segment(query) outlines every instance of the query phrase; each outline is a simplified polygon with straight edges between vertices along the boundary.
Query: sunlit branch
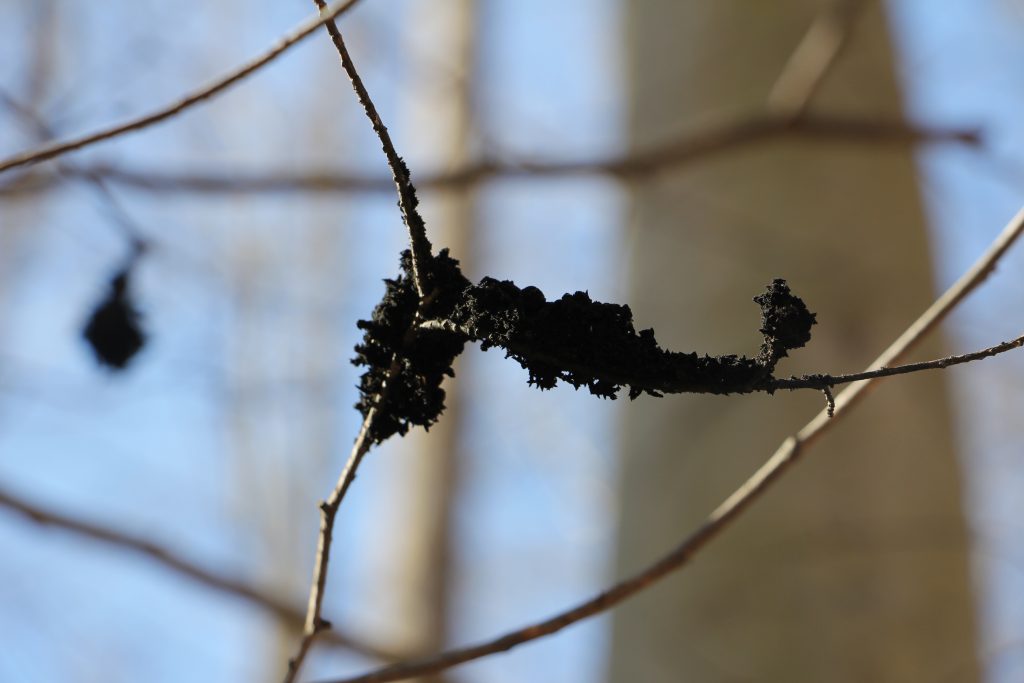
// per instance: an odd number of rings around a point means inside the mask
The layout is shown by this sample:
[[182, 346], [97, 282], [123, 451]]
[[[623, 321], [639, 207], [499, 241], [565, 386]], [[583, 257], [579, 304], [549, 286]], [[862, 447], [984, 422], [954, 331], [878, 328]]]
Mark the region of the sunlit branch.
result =
[[[426, 234], [425, 224], [417, 209], [418, 201], [408, 168], [395, 149], [388, 132], [357, 71], [339, 30], [332, 19], [328, 18], [324, 23], [341, 60], [342, 65], [370, 122], [382, 145], [398, 196], [398, 203], [409, 234], [411, 246], [411, 271], [421, 307], [427, 304], [431, 290], [430, 263], [432, 259], [431, 246]], [[335, 517], [346, 492], [354, 480], [360, 463], [374, 443], [375, 422], [380, 414], [378, 407], [371, 407], [366, 414], [349, 458], [330, 497], [320, 505], [321, 521], [312, 582], [303, 633], [297, 653], [289, 660], [284, 683], [293, 683], [314, 641], [321, 632], [331, 627], [322, 617], [322, 607], [326, 584]], [[376, 399], [379, 405], [385, 402], [389, 387], [387, 380]], [[393, 378], [399, 371], [398, 360], [393, 357], [388, 375]], [[326, 3], [322, 0], [313, 0], [322, 13], [327, 11]], [[411, 328], [405, 331], [406, 340], [412, 340], [415, 333]]]
[[[146, 537], [136, 536], [96, 524], [83, 521], [77, 517], [57, 512], [0, 487], [0, 506], [20, 514], [38, 524], [61, 530], [82, 538], [147, 557], [158, 565], [190, 580], [226, 594], [235, 596], [266, 611], [289, 624], [302, 625], [305, 611], [235, 578], [224, 576], [201, 566], [155, 543]], [[400, 654], [333, 630], [326, 639], [333, 643], [385, 661], [397, 659]]]
[[[115, 219], [117, 225], [137, 253], [141, 253], [147, 245], [143, 232], [117, 199], [108, 186], [108, 182], [98, 174], [90, 170], [82, 170], [61, 160], [56, 161], [57, 176], [71, 176], [88, 184], [96, 191]], [[5, 90], [0, 90], [0, 101], [19, 118], [33, 129], [41, 141], [51, 140], [56, 137], [56, 132], [39, 113], [21, 102]]]
[[[326, 19], [325, 26], [339, 55], [342, 66], [349, 78], [359, 100], [380, 142], [392, 174], [400, 209], [410, 237], [413, 273], [417, 290], [421, 299], [430, 293], [429, 285], [430, 275], [428, 271], [431, 254], [431, 246], [426, 234], [425, 224], [417, 208], [418, 202], [407, 165], [397, 152], [386, 127], [357, 71], [339, 30], [333, 19]], [[322, 0], [313, 0], [322, 13], [326, 11], [326, 3]]]
[[349, 10], [359, 0], [337, 0], [321, 11], [320, 16], [308, 19], [276, 42], [270, 49], [205, 86], [184, 95], [176, 102], [120, 124], [101, 129], [92, 133], [55, 142], [0, 160], [0, 173], [18, 167], [36, 163], [96, 144], [131, 132], [138, 131], [173, 117], [195, 105], [216, 95], [268, 64], [312, 33], [322, 25]]
[[942, 369], [995, 356], [1020, 347], [1024, 345], [1024, 335], [978, 351], [927, 361], [913, 363], [892, 367], [883, 367], [862, 372], [840, 375], [809, 375], [797, 377], [774, 379], [771, 383], [776, 389], [801, 389], [806, 388], [823, 389], [854, 382], [870, 379], [875, 379], [930, 370]]
[[303, 621], [303, 632], [298, 650], [288, 663], [284, 683], [294, 683], [303, 663], [314, 641], [322, 634], [333, 633], [333, 625], [321, 617], [333, 535], [334, 520], [343, 498], [354, 480], [359, 465], [373, 444], [369, 434], [378, 413], [373, 408], [365, 417], [349, 457], [336, 485], [328, 499], [320, 504], [321, 519], [320, 529], [308, 604]]

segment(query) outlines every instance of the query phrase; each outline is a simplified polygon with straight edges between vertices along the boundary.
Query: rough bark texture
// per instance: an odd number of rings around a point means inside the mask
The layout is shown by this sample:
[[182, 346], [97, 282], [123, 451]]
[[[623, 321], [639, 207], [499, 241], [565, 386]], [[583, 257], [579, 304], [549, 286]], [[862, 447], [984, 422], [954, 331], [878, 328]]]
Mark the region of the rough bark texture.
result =
[[[947, 394], [941, 374], [931, 373], [890, 382], [819, 445], [811, 456], [686, 571], [615, 612], [609, 680], [618, 683], [691, 681], [860, 681], [977, 680], [974, 621], [960, 481]], [[638, 327], [654, 327], [665, 347], [742, 352], [748, 343], [747, 293], [775, 275], [785, 277], [819, 315], [813, 344], [779, 366], [778, 373], [859, 370], [928, 304], [933, 294], [927, 238], [911, 151], [792, 140], [762, 144], [654, 178], [635, 186], [630, 301]], [[639, 566], [674, 543], [756, 467], [778, 443], [821, 408], [821, 398], [809, 392], [775, 397], [684, 395], [625, 404], [618, 574]], [[667, 0], [623, 5], [627, 17], [633, 145], [645, 149], [702, 116], [760, 105], [788, 56], [824, 3], [801, 0], [776, 2]], [[900, 101], [884, 17], [873, 3], [858, 22], [853, 38], [812, 105], [812, 111], [896, 115]]]

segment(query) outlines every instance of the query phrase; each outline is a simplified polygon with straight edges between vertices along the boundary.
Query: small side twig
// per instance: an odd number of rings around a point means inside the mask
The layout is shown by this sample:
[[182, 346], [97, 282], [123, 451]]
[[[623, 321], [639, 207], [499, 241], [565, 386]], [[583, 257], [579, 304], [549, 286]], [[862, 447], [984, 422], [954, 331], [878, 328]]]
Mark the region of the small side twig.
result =
[[305, 21], [280, 39], [268, 50], [209, 84], [183, 96], [178, 101], [147, 114], [116, 125], [101, 129], [92, 133], [55, 142], [0, 160], [0, 173], [15, 168], [36, 163], [96, 144], [131, 132], [138, 131], [173, 117], [191, 107], [218, 94], [266, 65], [310, 35], [322, 25], [349, 10], [359, 0], [337, 0], [321, 11], [320, 16]]
[[[671, 551], [641, 571], [605, 590], [594, 597], [554, 616], [475, 645], [451, 650], [432, 656], [391, 665], [356, 676], [333, 679], [329, 683], [382, 683], [438, 673], [464, 663], [509, 650], [517, 646], [557, 632], [568, 626], [613, 607], [685, 565], [691, 558], [738, 517], [797, 461], [816, 440], [848, 413], [869, 387], [876, 386], [877, 377], [853, 384], [836, 397], [833, 418], [824, 409], [797, 433], [787, 438], [766, 462], [711, 513], [699, 527], [688, 535]], [[888, 348], [868, 367], [874, 369], [890, 365], [906, 354], [953, 310], [965, 297], [982, 283], [1005, 252], [1024, 232], [1024, 208], [1004, 229], [983, 256], [940, 297]]]
[[881, 378], [936, 369], [942, 369], [991, 357], [1024, 346], [1024, 335], [978, 351], [931, 360], [890, 367], [885, 367], [854, 373], [835, 375], [808, 375], [800, 377], [780, 378], [772, 381], [773, 388], [794, 390], [798, 389], [811, 388], [827, 391], [832, 387], [864, 380]]
[[[240, 580], [213, 572], [148, 539], [85, 521], [73, 516], [56, 512], [0, 486], [0, 506], [19, 514], [38, 524], [67, 532], [84, 539], [146, 557], [160, 566], [194, 582], [225, 594], [240, 598], [290, 624], [303, 624], [304, 611], [277, 597], [268, 594]], [[392, 661], [399, 658], [400, 654], [340, 632], [332, 632], [328, 640], [332, 643], [384, 661]]]
[[826, 400], [826, 413], [829, 418], [834, 417], [835, 409], [835, 398], [833, 394], [831, 386], [826, 386], [821, 388]]

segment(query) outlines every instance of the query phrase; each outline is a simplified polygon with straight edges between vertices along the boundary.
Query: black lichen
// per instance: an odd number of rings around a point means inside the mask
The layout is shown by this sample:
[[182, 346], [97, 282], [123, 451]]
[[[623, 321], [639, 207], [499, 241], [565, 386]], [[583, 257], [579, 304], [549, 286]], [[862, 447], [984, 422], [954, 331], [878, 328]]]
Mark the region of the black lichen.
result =
[[595, 396], [614, 399], [622, 388], [627, 388], [629, 397], [687, 392], [723, 394], [774, 390], [772, 371], [779, 360], [808, 341], [815, 316], [781, 279], [774, 280], [754, 301], [760, 305], [762, 344], [757, 357], [699, 355], [662, 350], [650, 328], [636, 332], [629, 306], [594, 301], [582, 290], [550, 302], [537, 287], [520, 288], [512, 282], [486, 278], [474, 286], [463, 277], [456, 262], [444, 250], [430, 262], [432, 292], [421, 307], [411, 274], [411, 259], [407, 251], [402, 255], [402, 275], [387, 282], [387, 292], [369, 320], [358, 323], [365, 335], [354, 363], [369, 366], [360, 383], [361, 398], [357, 406], [364, 416], [374, 407], [381, 409], [370, 437], [378, 442], [395, 433], [404, 434], [412, 425], [431, 426], [443, 410], [444, 391], [439, 387], [444, 376], [453, 374], [450, 366], [467, 340], [479, 341], [483, 350], [498, 346], [528, 371], [529, 383], [543, 390], [554, 388], [560, 379], [578, 389], [584, 386]]
[[481, 340], [482, 348], [499, 346], [529, 372], [529, 383], [550, 390], [560, 379], [577, 388], [585, 385], [593, 395], [614, 399], [621, 388], [628, 387], [630, 399], [645, 393], [658, 397], [664, 393], [694, 392], [724, 394], [746, 392], [764, 388], [777, 360], [807, 341], [814, 318], [800, 299], [791, 294], [784, 280], [775, 280], [766, 293], [754, 299], [762, 308], [762, 351], [755, 359], [732, 355], [712, 356], [667, 351], [658, 346], [652, 329], [636, 331], [629, 306], [593, 301], [585, 291], [566, 295], [549, 303], [537, 287], [518, 288], [514, 283], [487, 278], [466, 290], [450, 317], [471, 339]]
[[637, 334], [633, 327], [631, 311], [628, 306], [596, 302], [585, 292], [579, 291], [549, 303], [537, 287], [519, 289], [513, 282], [484, 278], [479, 285], [468, 287], [450, 318], [473, 339], [479, 340], [484, 351], [493, 346], [501, 347], [529, 373], [529, 383], [543, 389], [552, 389], [560, 379], [577, 388], [585, 385], [593, 395], [613, 399], [621, 385], [664, 364], [665, 352], [659, 349], [650, 330]]
[[129, 284], [129, 269], [126, 268], [115, 275], [111, 281], [109, 293], [101, 300], [92, 313], [83, 331], [83, 336], [94, 352], [98, 362], [114, 370], [123, 370], [131, 360], [145, 344], [146, 336], [141, 326], [140, 315], [130, 297]]
[[[378, 443], [397, 433], [403, 436], [413, 424], [427, 428], [436, 422], [444, 407], [445, 394], [440, 385], [445, 375], [454, 376], [451, 364], [464, 347], [465, 338], [440, 331], [416, 333], [414, 326], [419, 308], [419, 300], [412, 274], [411, 253], [405, 250], [401, 258], [402, 273], [395, 279], [387, 279], [385, 295], [374, 311], [370, 320], [361, 320], [356, 325], [365, 332], [363, 342], [356, 347], [355, 365], [368, 367], [359, 384], [360, 398], [355, 407], [365, 416], [373, 407], [379, 410], [368, 438]], [[455, 260], [444, 249], [430, 262], [431, 281], [435, 287], [429, 303], [420, 313], [427, 316], [434, 310], [454, 307], [454, 299], [469, 283], [462, 275]]]
[[785, 280], [775, 279], [769, 286], [766, 292], [753, 299], [762, 309], [762, 318], [760, 332], [765, 336], [757, 359], [771, 371], [780, 359], [788, 355], [786, 351], [802, 347], [811, 339], [810, 329], [816, 322], [816, 316], [808, 310], [804, 302], [792, 293]]

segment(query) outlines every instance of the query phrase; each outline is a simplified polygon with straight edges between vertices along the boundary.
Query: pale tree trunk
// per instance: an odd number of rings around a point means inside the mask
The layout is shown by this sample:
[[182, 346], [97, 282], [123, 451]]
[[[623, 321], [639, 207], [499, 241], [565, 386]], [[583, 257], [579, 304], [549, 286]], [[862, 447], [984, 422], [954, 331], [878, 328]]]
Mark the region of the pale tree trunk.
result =
[[[960, 480], [944, 377], [934, 374], [890, 381], [813, 449], [809, 457], [683, 571], [619, 610], [614, 617], [610, 680], [618, 682], [737, 681], [902, 681], [977, 680], [974, 621]], [[819, 316], [810, 345], [782, 363], [779, 372], [850, 371], [863, 367], [925, 308], [933, 294], [926, 230], [910, 148], [790, 139], [760, 144], [637, 183], [633, 196], [631, 302], [640, 326], [652, 326], [667, 348], [714, 353], [754, 353], [758, 342], [758, 313], [750, 298], [775, 277], [784, 277]], [[734, 397], [685, 396], [638, 400], [627, 407], [622, 438], [621, 520], [617, 571], [627, 573], [671, 546], [747, 476], [777, 445], [823, 406], [819, 394]], [[644, 149], [680, 131], [680, 122], [760, 106], [794, 47], [824, 4], [807, 0], [773, 2], [671, 0], [627, 4], [633, 144]], [[900, 116], [900, 101], [884, 12], [873, 2], [861, 13], [847, 46], [811, 105], [811, 111], [886, 117]], [[921, 353], [930, 357], [941, 349], [935, 342]]]
[[[426, 654], [442, 650], [450, 629], [450, 608], [454, 559], [454, 515], [458, 496], [463, 424], [461, 388], [465, 383], [466, 363], [456, 362], [457, 381], [445, 382], [446, 410], [441, 420], [427, 433], [417, 429], [403, 440], [403, 475], [394, 498], [403, 509], [396, 518], [402, 526], [388, 535], [396, 540], [391, 575], [395, 584], [389, 589], [398, 609], [397, 636], [401, 651]], [[409, 112], [401, 127], [414, 133], [406, 137], [410, 146], [402, 150], [429, 168], [463, 166], [468, 160], [472, 144], [473, 118], [472, 73], [476, 0], [451, 0], [444, 2], [427, 1], [415, 4], [409, 17], [409, 47], [414, 71], [403, 91]], [[423, 196], [424, 210], [434, 243], [448, 248], [471, 271], [473, 207], [472, 194], [464, 187], [444, 193]]]

